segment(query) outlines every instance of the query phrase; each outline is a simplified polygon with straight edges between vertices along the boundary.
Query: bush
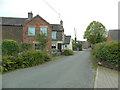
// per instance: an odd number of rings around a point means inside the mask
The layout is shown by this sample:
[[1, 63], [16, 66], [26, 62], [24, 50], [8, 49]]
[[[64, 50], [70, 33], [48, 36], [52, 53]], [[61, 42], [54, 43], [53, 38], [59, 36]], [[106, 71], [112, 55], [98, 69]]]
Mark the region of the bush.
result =
[[44, 53], [44, 61], [46, 62], [51, 61], [51, 58], [49, 54]]
[[14, 56], [5, 56], [7, 57], [3, 57], [2, 60], [2, 71], [5, 72], [10, 71], [16, 69], [16, 62], [15, 62], [17, 58]]
[[118, 48], [118, 45], [120, 45], [120, 42], [103, 42], [105, 43], [100, 43], [96, 44], [93, 48], [93, 55], [97, 58], [101, 60], [112, 62], [118, 63], [120, 61], [119, 56], [120, 52], [120, 48]]
[[73, 51], [69, 49], [66, 49], [61, 53], [66, 56], [73, 55]]
[[2, 54], [5, 55], [14, 55], [19, 53], [19, 47], [17, 42], [13, 40], [4, 40], [2, 43]]
[[73, 43], [73, 50], [76, 51], [82, 51], [82, 44], [78, 43]]
[[26, 51], [28, 52], [24, 52], [20, 55], [20, 59], [24, 62], [25, 62], [26, 66], [25, 64], [26, 67], [30, 67], [35, 65], [44, 63], [44, 57], [42, 52], [40, 51], [34, 51], [30, 52], [32, 51]]
[[27, 51], [31, 49], [32, 48], [32, 44], [31, 43], [27, 43], [25, 42], [20, 45], [22, 51]]
[[2, 67], [2, 71], [5, 72], [12, 71], [16, 69], [25, 68], [33, 66], [38, 65], [51, 60], [50, 56], [47, 54], [41, 51], [25, 51], [27, 52], [23, 52], [22, 54], [15, 56], [4, 56], [3, 59], [2, 65], [3, 63]]

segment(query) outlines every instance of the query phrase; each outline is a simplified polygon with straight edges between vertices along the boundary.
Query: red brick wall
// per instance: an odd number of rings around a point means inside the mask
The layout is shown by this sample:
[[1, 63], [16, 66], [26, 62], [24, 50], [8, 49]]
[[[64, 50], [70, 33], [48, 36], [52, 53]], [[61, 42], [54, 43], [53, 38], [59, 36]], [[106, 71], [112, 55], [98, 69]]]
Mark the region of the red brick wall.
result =
[[39, 16], [38, 15], [35, 17], [30, 21], [24, 24], [23, 31], [23, 42], [29, 42], [33, 43], [35, 41], [35, 37], [33, 36], [28, 36], [28, 26], [32, 26], [35, 27], [35, 31], [36, 33], [40, 33], [40, 26], [48, 26], [48, 27], [47, 31], [48, 29], [47, 34], [49, 38], [49, 40], [47, 44], [46, 50], [49, 51], [51, 48], [52, 41], [51, 36], [52, 29], [51, 25], [44, 20]]
[[22, 35], [23, 31], [23, 27], [21, 26], [2, 26], [2, 39], [4, 40], [5, 39], [9, 39], [17, 41], [19, 43], [23, 42], [23, 38]]

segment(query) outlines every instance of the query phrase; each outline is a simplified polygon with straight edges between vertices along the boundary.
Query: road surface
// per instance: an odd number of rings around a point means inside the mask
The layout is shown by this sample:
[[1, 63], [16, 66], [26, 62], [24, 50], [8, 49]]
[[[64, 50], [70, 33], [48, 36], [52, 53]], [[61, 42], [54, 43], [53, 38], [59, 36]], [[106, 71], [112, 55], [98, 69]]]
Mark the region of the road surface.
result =
[[95, 71], [92, 67], [91, 59], [90, 55], [90, 51], [88, 50], [83, 50], [85, 51], [75, 52], [75, 55], [71, 56], [65, 56], [57, 60], [51, 61], [47, 63], [37, 66], [29, 68], [18, 70], [4, 74], [2, 77], [2, 87], [5, 88], [93, 88], [94, 86], [94, 81]]

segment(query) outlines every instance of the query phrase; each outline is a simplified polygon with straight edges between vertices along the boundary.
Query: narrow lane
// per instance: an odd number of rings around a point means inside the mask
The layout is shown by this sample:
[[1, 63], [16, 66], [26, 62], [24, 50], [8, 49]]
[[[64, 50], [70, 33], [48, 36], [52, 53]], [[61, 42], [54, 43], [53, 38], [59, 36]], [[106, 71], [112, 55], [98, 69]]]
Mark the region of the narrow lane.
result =
[[85, 50], [83, 51], [74, 53], [76, 54], [72, 56], [63, 57], [57, 60], [49, 62], [45, 64], [33, 67], [15, 71], [8, 73], [7, 73], [2, 76], [3, 84], [3, 88], [93, 88], [95, 71], [92, 67], [91, 59], [90, 55], [90, 51], [89, 50]]

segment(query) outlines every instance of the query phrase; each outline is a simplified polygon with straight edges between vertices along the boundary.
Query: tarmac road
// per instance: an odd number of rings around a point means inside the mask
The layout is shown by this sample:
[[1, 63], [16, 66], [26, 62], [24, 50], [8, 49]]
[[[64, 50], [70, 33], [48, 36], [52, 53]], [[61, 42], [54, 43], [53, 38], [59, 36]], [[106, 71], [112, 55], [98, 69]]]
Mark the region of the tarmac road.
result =
[[71, 56], [65, 56], [57, 60], [51, 61], [47, 63], [37, 66], [29, 68], [18, 70], [4, 74], [3, 76], [2, 74], [2, 87], [5, 88], [93, 88], [94, 84], [94, 81], [95, 71], [92, 67], [91, 59], [90, 54], [90, 50], [82, 50], [84, 51], [76, 52], [75, 51], [75, 55]]

